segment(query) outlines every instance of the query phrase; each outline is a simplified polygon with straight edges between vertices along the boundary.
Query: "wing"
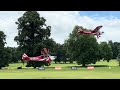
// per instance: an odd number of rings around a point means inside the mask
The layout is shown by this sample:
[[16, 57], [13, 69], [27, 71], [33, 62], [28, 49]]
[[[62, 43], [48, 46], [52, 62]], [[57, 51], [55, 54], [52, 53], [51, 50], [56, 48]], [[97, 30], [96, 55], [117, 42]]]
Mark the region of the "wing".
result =
[[91, 32], [95, 32], [94, 33], [99, 31], [103, 26], [98, 26]]

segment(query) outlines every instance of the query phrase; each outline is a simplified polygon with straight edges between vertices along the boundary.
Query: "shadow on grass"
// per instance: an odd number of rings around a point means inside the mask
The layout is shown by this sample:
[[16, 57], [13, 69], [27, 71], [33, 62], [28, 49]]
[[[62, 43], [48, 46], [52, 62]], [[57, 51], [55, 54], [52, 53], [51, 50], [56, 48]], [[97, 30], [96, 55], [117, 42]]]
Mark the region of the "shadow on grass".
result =
[[[82, 66], [63, 66], [64, 67], [66, 68], [76, 67], [76, 68], [87, 68], [88, 66], [94, 66], [94, 67], [109, 67], [109, 65], [86, 65], [85, 67]], [[54, 67], [45, 67], [45, 68], [55, 68], [55, 66]], [[62, 66], [61, 66], [62, 67]]]
[[54, 67], [44, 67], [47, 68], [56, 68]]
[[90, 66], [99, 67], [109, 67], [109, 65], [92, 65]]
[[[79, 68], [87, 68], [89, 66], [99, 67], [97, 68], [101, 67], [109, 67], [109, 65], [86, 65], [85, 67], [81, 66], [76, 65], [78, 66], [69, 66], [65, 65], [67, 66], [61, 66], [62, 69], [62, 67], [66, 68], [70, 68], [74, 67]], [[48, 66], [44, 68], [54, 69], [56, 67], [58, 66], [52, 66], [54, 67], [49, 66], [51, 67]], [[31, 68], [34, 69], [38, 69], [38, 67], [36, 68]], [[24, 69], [30, 69], [28, 68], [21, 68]], [[16, 69], [17, 69], [17, 68], [16, 67]]]
[[66, 62], [68, 63], [52, 63], [55, 64], [74, 64], [76, 63], [72, 63]]
[[82, 66], [65, 66], [68, 68], [74, 67], [79, 68], [85, 68], [89, 66], [100, 67], [110, 67], [107, 65], [89, 65], [85, 66], [84, 67]]

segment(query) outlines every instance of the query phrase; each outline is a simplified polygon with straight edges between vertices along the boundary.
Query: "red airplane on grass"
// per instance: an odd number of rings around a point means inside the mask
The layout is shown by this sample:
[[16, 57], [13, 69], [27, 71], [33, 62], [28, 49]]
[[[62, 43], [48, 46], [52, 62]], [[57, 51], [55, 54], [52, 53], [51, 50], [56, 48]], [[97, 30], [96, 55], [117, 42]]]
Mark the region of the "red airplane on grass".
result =
[[52, 63], [50, 62], [56, 58], [56, 56], [52, 56], [47, 53], [49, 53], [49, 49], [48, 48], [44, 48], [41, 52], [42, 55], [34, 57], [30, 57], [26, 54], [24, 53], [22, 56], [22, 60], [25, 61], [36, 61], [45, 62], [49, 64]]
[[81, 29], [81, 28], [78, 29], [78, 33], [81, 34], [94, 35], [96, 35], [98, 39], [100, 36], [101, 38], [100, 34], [101, 35], [105, 32], [100, 32], [99, 30], [104, 26], [97, 26], [94, 30], [90, 31], [86, 31]]

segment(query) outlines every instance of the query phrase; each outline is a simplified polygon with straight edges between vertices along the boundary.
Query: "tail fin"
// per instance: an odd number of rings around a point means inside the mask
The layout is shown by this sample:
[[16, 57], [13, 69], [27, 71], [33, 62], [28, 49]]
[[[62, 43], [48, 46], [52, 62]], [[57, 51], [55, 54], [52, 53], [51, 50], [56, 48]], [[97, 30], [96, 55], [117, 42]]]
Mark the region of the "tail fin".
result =
[[24, 53], [22, 56], [22, 60], [21, 60], [24, 66], [24, 59], [28, 58], [27, 54]]
[[82, 28], [78, 28], [77, 34], [78, 33], [81, 31], [83, 31]]
[[24, 53], [22, 56], [22, 59], [26, 58], [27, 56], [28, 58], [27, 54]]

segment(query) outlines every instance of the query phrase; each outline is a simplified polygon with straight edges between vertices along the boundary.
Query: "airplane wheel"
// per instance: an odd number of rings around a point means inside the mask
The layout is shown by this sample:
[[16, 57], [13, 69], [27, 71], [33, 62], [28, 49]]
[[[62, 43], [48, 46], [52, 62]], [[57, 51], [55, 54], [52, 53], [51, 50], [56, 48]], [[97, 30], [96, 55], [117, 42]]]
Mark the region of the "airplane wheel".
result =
[[22, 67], [17, 67], [17, 69], [22, 69]]

